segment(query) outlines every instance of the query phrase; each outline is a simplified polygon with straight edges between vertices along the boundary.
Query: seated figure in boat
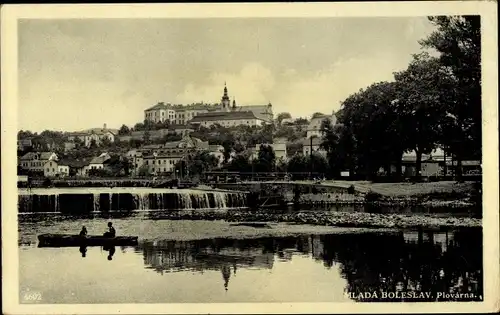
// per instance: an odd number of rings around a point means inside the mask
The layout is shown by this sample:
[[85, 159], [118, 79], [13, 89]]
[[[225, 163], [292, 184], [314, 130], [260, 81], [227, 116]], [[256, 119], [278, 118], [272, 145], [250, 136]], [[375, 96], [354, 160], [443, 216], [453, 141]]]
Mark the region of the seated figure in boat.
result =
[[116, 236], [116, 232], [113, 226], [112, 227], [112, 222], [108, 222], [108, 227], [109, 231], [104, 233], [104, 236], [107, 237], [114, 237]]
[[85, 226], [83, 226], [82, 229], [79, 234], [81, 236], [86, 236], [87, 234], [87, 230]]

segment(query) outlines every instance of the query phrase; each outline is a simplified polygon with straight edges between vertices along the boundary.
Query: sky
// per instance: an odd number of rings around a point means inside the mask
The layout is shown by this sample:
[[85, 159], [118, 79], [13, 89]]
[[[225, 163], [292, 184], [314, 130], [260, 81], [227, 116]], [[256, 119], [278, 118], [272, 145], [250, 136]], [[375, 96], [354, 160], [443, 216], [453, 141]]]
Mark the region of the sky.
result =
[[330, 113], [339, 109], [343, 100], [360, 89], [376, 82], [393, 79], [393, 72], [405, 70], [413, 54], [420, 51], [419, 41], [435, 29], [425, 17], [392, 17], [334, 18], [283, 18], [143, 19], [74, 19], [18, 20], [18, 92], [18, 129], [40, 131], [45, 129], [71, 131], [103, 126], [118, 128], [123, 124], [131, 126], [144, 119], [143, 111], [159, 102], [187, 104], [196, 102], [219, 103], [226, 82], [230, 97], [239, 105], [254, 105], [272, 103], [274, 113], [289, 112], [294, 117], [307, 117], [316, 112]]

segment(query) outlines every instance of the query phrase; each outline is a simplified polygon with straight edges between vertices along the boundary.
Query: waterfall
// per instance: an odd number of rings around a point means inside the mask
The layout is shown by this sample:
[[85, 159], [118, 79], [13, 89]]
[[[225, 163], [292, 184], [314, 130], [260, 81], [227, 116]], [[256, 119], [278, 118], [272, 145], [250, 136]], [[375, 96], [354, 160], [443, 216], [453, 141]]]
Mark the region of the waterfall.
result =
[[55, 188], [44, 194], [18, 194], [18, 213], [45, 212], [55, 212], [81, 214], [96, 212], [121, 211], [160, 210], [188, 210], [241, 208], [247, 206], [247, 194], [243, 192], [199, 190], [167, 189], [115, 189], [111, 192], [101, 188], [78, 189], [67, 190]]
[[100, 210], [100, 194], [98, 193], [94, 193], [93, 196], [93, 212], [99, 212]]

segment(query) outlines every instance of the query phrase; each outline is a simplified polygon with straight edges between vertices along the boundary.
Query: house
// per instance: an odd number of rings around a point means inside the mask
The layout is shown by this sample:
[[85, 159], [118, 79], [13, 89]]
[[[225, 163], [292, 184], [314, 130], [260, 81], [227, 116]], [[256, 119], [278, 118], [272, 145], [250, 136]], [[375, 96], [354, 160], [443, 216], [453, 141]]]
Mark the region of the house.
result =
[[128, 151], [125, 156], [131, 162], [132, 166], [131, 174], [136, 175], [138, 170], [144, 163], [143, 155], [143, 151], [137, 149], [133, 149]]
[[223, 163], [224, 159], [224, 153], [223, 155], [224, 149], [225, 148], [221, 145], [209, 145], [209, 151], [210, 155], [215, 156], [219, 161], [219, 166]]
[[286, 161], [288, 160], [286, 143], [287, 142], [285, 138], [277, 138], [273, 140], [273, 143], [269, 144], [256, 144], [254, 150], [252, 150], [252, 158], [256, 158], [258, 157], [258, 153], [261, 145], [270, 146], [273, 150], [275, 154], [276, 160], [276, 161], [283, 160], [281, 161]]
[[44, 169], [46, 162], [51, 161], [57, 161], [58, 157], [54, 152], [28, 152], [20, 158], [18, 162], [20, 167], [26, 170], [40, 173], [44, 173]]
[[31, 138], [27, 138], [29, 139], [23, 139], [17, 140], [17, 147], [18, 151], [24, 151], [33, 147], [33, 144]]
[[215, 112], [200, 114], [193, 118], [190, 122], [192, 125], [203, 126], [208, 128], [213, 125], [220, 125], [224, 127], [234, 127], [242, 125], [251, 126], [260, 126], [264, 124], [263, 120], [256, 117], [252, 111], [235, 111], [233, 112]]
[[70, 162], [67, 160], [62, 160], [58, 162], [58, 176], [61, 177], [66, 177], [70, 175]]
[[81, 141], [86, 147], [90, 147], [90, 146], [94, 141], [96, 145], [101, 145], [104, 141], [113, 142], [117, 139], [118, 135], [118, 129], [109, 129], [105, 123], [102, 128], [93, 128], [82, 131], [77, 132], [73, 132], [69, 134], [68, 139], [69, 142]]
[[191, 127], [187, 125], [170, 125], [168, 129], [169, 133], [174, 134], [176, 134], [184, 136], [188, 135], [193, 132], [194, 132], [194, 128]]
[[[440, 148], [437, 148], [429, 154], [422, 154], [421, 161], [421, 176], [425, 177], [442, 176], [451, 176], [454, 174], [457, 164], [453, 159], [451, 155], [445, 155], [444, 151]], [[416, 176], [416, 155], [415, 151], [409, 151], [411, 152], [404, 153], [402, 159], [402, 171], [405, 177], [409, 177]], [[462, 161], [462, 172], [465, 176], [470, 175], [477, 175], [482, 173], [481, 165], [481, 161]], [[392, 166], [391, 171], [395, 171], [395, 166]]]
[[144, 111], [144, 115], [145, 115], [144, 119], [151, 122], [155, 123], [164, 122], [168, 121], [172, 123], [175, 121], [176, 112], [173, 108], [171, 104], [167, 104], [160, 102], [155, 105], [149, 108]]
[[47, 177], [55, 177], [58, 173], [58, 165], [57, 161], [53, 160], [49, 160], [45, 162], [43, 168], [44, 176]]
[[153, 174], [172, 173], [174, 170], [177, 163], [184, 158], [184, 154], [181, 152], [173, 153], [175, 152], [166, 152], [158, 154], [155, 152], [149, 155], [143, 156], [143, 161], [144, 161], [143, 165], [147, 166], [148, 173]]
[[68, 164], [69, 170], [69, 175], [72, 176], [87, 176], [88, 174], [89, 167], [90, 161], [92, 159], [85, 158], [84, 159], [70, 160], [63, 162]]
[[327, 153], [327, 151], [321, 148], [322, 139], [320, 137], [314, 136], [310, 138], [306, 138], [302, 140], [303, 147], [303, 151], [302, 151], [305, 156], [311, 155], [312, 153], [316, 152], [325, 157], [326, 157]]
[[110, 159], [111, 159], [110, 155], [106, 153], [102, 153], [100, 156], [92, 158], [90, 162], [89, 163], [89, 169], [104, 169], [104, 164]]
[[67, 152], [68, 152], [76, 148], [76, 143], [71, 141], [68, 141], [64, 142], [64, 151]]
[[317, 117], [311, 119], [307, 127], [307, 133], [306, 138], [310, 138], [315, 136], [320, 137], [322, 136], [321, 131], [321, 125], [324, 120], [329, 119], [330, 119], [332, 124], [335, 125], [337, 121], [336, 117], [334, 112], [331, 116], [325, 115]]

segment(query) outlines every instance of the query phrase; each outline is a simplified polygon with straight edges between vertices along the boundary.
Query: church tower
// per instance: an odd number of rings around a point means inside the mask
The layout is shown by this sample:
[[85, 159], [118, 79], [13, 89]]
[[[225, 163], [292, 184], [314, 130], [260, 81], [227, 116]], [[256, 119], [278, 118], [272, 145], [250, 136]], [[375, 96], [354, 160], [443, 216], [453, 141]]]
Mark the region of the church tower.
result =
[[221, 101], [222, 111], [229, 111], [230, 109], [230, 100], [228, 94], [228, 92], [227, 87], [225, 82], [223, 97], [222, 95]]

